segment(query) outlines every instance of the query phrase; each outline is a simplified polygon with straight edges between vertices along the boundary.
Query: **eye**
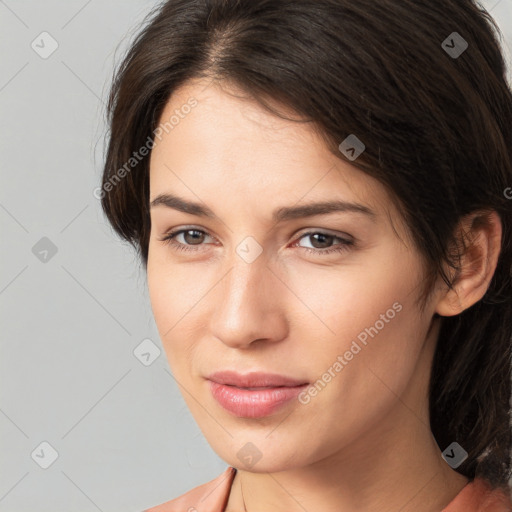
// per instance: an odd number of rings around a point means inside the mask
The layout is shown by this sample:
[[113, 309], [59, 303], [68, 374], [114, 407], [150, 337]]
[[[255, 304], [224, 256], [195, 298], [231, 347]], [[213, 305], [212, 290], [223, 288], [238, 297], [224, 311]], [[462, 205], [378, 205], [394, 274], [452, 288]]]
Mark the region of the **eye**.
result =
[[[162, 238], [158, 240], [162, 241], [166, 245], [171, 245], [175, 250], [195, 251], [199, 249], [193, 246], [200, 246], [204, 240], [205, 236], [209, 236], [206, 232], [193, 228], [189, 228], [173, 231], [167, 234]], [[176, 240], [183, 235], [183, 242]]]
[[[301, 235], [300, 240], [310, 238], [313, 242], [312, 247], [304, 247], [297, 242], [292, 246], [297, 246], [302, 248], [308, 253], [322, 256], [323, 255], [334, 253], [340, 253], [348, 250], [355, 245], [354, 241], [347, 238], [347, 239], [331, 234], [320, 231], [311, 231]], [[334, 245], [331, 245], [336, 239], [339, 243]]]
[[[335, 253], [340, 253], [355, 245], [354, 241], [321, 231], [312, 231], [302, 234], [299, 240], [310, 238], [314, 241], [312, 247], [305, 247], [297, 242], [291, 247], [298, 247], [309, 253], [320, 256]], [[213, 238], [202, 230], [191, 228], [185, 228], [167, 233], [163, 238], [159, 239], [166, 245], [170, 245], [174, 249], [181, 251], [198, 251], [207, 237]], [[337, 240], [338, 244], [330, 245]]]

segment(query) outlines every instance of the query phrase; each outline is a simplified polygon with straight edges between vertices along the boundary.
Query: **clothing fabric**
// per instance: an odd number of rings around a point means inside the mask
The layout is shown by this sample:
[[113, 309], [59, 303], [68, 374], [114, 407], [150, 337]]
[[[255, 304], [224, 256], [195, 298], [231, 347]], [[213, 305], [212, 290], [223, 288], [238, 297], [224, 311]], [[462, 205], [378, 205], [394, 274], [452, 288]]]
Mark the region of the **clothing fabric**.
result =
[[[177, 498], [152, 508], [143, 512], [225, 512], [232, 484], [237, 470], [233, 467], [228, 467], [224, 472], [214, 479], [196, 487]], [[504, 491], [491, 488], [485, 479], [477, 478], [467, 484], [451, 502], [441, 512], [512, 512], [512, 503]]]

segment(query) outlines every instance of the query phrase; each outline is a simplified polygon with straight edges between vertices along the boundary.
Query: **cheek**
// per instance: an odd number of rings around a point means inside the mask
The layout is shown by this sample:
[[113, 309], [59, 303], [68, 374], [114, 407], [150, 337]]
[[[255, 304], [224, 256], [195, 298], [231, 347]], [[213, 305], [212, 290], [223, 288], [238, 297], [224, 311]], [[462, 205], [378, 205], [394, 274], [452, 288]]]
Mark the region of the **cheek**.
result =
[[[308, 361], [312, 381], [311, 394], [302, 396], [301, 405], [296, 412], [295, 423], [304, 427], [296, 433], [302, 437], [305, 431], [309, 431], [315, 440], [311, 448], [311, 457], [326, 456], [333, 451], [333, 447], [349, 446], [366, 431], [378, 430], [384, 419], [395, 406], [412, 381], [422, 345], [415, 308], [402, 297], [401, 308], [388, 323], [375, 325], [379, 317], [368, 310], [360, 314], [357, 322], [347, 314], [340, 314], [336, 342], [318, 340], [318, 348], [303, 355]], [[377, 311], [387, 312], [388, 301], [383, 299], [384, 309], [376, 308]], [[290, 448], [297, 441], [290, 432]], [[349, 326], [341, 325], [345, 321]], [[365, 344], [359, 340], [365, 338]]]
[[205, 292], [202, 288], [206, 286], [203, 280], [198, 276], [197, 269], [189, 265], [179, 265], [173, 264], [169, 257], [170, 249], [158, 246], [161, 242], [151, 241], [149, 245], [147, 271], [147, 279], [150, 299], [156, 323], [161, 333], [171, 335], [174, 326], [190, 309], [191, 313], [194, 306]]
[[[185, 350], [187, 346], [182, 342], [185, 338], [181, 334], [184, 325], [191, 326], [195, 325], [189, 318], [194, 316], [194, 305], [200, 300], [200, 291], [194, 284], [193, 278], [182, 267], [178, 273], [175, 266], [169, 265], [164, 251], [159, 248], [153, 248], [150, 241], [147, 268], [147, 281], [152, 311], [162, 344], [165, 350], [172, 369], [175, 360], [182, 360], [178, 357], [181, 350]], [[179, 337], [181, 343], [173, 343]]]
[[[377, 324], [377, 331], [390, 330], [389, 326], [396, 322], [396, 318], [405, 315], [397, 309], [412, 303], [416, 296], [414, 291], [418, 278], [415, 262], [405, 258], [400, 259], [401, 254], [392, 254], [389, 249], [386, 254], [383, 249], [378, 256], [374, 255], [370, 258], [355, 258], [334, 266], [297, 265], [288, 269], [286, 277], [286, 285], [296, 294], [296, 299], [288, 292], [290, 305], [294, 303], [291, 323], [302, 318], [308, 321], [301, 326], [317, 338], [324, 339], [323, 343], [341, 350], [349, 348], [350, 341], [362, 333], [360, 339], [364, 342], [364, 331]], [[401, 265], [391, 264], [392, 261], [402, 261]]]
[[[307, 315], [310, 321], [304, 324], [301, 336], [302, 346], [310, 366], [310, 376], [319, 380], [316, 388], [321, 391], [311, 399], [311, 403], [341, 403], [357, 416], [371, 412], [362, 410], [360, 405], [371, 397], [378, 398], [381, 404], [393, 398], [393, 393], [401, 393], [411, 378], [422, 348], [428, 326], [426, 319], [422, 318], [415, 303], [418, 294], [419, 270], [414, 261], [404, 259], [401, 265], [389, 265], [383, 257], [376, 266], [345, 268], [336, 273], [328, 273], [327, 268], [305, 273], [290, 286], [304, 299], [312, 313]], [[378, 409], [380, 405], [376, 402], [368, 404], [370, 408]]]

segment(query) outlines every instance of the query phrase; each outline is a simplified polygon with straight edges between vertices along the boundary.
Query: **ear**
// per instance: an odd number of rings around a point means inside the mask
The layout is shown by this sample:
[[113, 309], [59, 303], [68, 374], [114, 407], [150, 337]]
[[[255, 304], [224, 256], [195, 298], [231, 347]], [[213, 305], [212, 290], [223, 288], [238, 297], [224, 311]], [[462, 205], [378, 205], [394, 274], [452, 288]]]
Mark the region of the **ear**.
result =
[[494, 210], [474, 212], [462, 218], [456, 229], [456, 244], [460, 252], [460, 269], [453, 277], [453, 290], [445, 289], [439, 300], [435, 312], [442, 316], [452, 316], [457, 315], [477, 302], [485, 295], [496, 268], [501, 248], [502, 230], [501, 220], [498, 213]]

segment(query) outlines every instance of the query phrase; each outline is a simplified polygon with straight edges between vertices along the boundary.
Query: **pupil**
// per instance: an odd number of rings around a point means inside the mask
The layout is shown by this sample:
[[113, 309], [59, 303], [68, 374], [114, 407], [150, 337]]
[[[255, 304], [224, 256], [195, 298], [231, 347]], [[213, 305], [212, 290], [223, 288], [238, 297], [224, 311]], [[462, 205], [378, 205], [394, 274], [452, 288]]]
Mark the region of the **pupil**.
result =
[[[203, 234], [196, 230], [189, 230], [185, 232], [185, 238], [188, 244], [191, 240], [193, 240], [199, 240], [199, 242], [201, 241], [200, 239], [202, 235]], [[194, 233], [195, 235], [196, 236], [192, 236], [190, 241], [187, 238], [187, 237], [190, 233]]]
[[[323, 247], [317, 247], [316, 243], [319, 241], [314, 238], [316, 237], [320, 237], [320, 245], [324, 242], [325, 244], [326, 238], [328, 243], [329, 239], [333, 238], [332, 235], [328, 235], [319, 233], [311, 236], [313, 236], [313, 246], [316, 248], [325, 248]], [[323, 242], [322, 241], [323, 238]]]

